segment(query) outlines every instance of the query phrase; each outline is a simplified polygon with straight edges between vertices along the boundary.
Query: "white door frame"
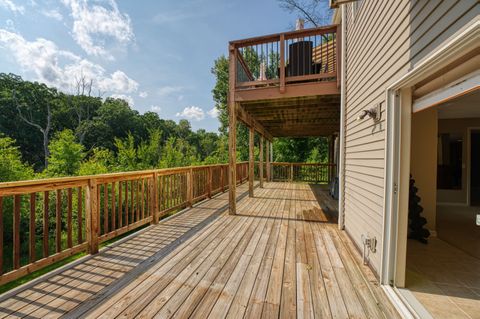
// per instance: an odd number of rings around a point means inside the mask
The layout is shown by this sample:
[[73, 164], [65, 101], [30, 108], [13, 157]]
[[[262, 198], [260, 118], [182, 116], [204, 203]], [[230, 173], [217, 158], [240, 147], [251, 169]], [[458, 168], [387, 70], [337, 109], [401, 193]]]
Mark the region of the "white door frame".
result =
[[480, 39], [480, 20], [476, 19], [467, 25], [434, 51], [426, 58], [400, 79], [386, 89], [386, 139], [387, 143], [385, 153], [385, 181], [383, 235], [383, 246], [380, 277], [381, 284], [396, 287], [403, 287], [405, 278], [406, 242], [408, 208], [405, 204], [405, 197], [408, 202], [410, 151], [410, 123], [412, 111], [411, 88], [417, 83], [447, 66], [459, 57], [472, 50], [479, 47]]

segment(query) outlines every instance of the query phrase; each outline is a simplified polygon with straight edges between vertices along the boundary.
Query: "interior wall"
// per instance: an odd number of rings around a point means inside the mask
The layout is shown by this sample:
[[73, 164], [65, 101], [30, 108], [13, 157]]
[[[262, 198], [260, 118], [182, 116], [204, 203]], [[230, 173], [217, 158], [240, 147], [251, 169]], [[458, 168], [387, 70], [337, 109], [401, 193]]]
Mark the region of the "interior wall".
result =
[[480, 118], [465, 118], [463, 119], [439, 119], [438, 124], [438, 134], [447, 133], [457, 133], [463, 135], [462, 175], [462, 189], [458, 190], [445, 190], [441, 189], [437, 190], [437, 197], [441, 203], [467, 204], [467, 197], [468, 189], [467, 185], [468, 179], [468, 171], [467, 166], [470, 155], [470, 151], [467, 143], [468, 139], [468, 127], [480, 127]]
[[435, 231], [436, 227], [436, 215], [437, 195], [436, 191], [437, 165], [437, 149], [438, 121], [436, 108], [430, 108], [412, 115], [411, 138], [411, 159], [410, 168], [411, 174], [415, 180], [418, 191], [417, 195], [421, 198], [420, 205], [424, 208], [423, 215], [427, 220], [426, 228]]

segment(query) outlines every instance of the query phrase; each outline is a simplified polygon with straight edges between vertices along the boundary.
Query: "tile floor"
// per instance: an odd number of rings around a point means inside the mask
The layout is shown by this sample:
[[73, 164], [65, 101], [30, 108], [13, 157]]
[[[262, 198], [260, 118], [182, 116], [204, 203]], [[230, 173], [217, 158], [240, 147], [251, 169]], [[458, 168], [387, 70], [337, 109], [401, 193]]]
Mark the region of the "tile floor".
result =
[[[434, 318], [465, 319], [480, 319], [480, 260], [456, 248], [450, 244], [438, 238], [430, 238], [427, 246], [415, 240], [408, 240], [406, 289], [407, 287]], [[476, 245], [480, 245], [477, 240]]]

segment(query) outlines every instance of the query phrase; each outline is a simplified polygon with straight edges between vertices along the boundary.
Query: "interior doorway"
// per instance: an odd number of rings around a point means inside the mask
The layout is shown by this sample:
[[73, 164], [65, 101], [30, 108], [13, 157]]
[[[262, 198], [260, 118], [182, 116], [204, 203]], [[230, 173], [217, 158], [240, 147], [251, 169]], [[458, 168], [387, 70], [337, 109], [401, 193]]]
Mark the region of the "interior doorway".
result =
[[[480, 206], [480, 165], [477, 164], [480, 163], [480, 129], [476, 130], [470, 130], [470, 161], [471, 165], [470, 176], [470, 204], [473, 206]], [[476, 106], [480, 108], [480, 105]]]
[[[411, 187], [409, 195], [409, 223], [408, 231], [405, 287], [424, 309], [425, 313], [422, 317], [476, 319], [480, 311], [480, 276], [477, 271], [480, 267], [480, 227], [476, 223], [476, 215], [480, 213], [480, 89], [411, 114], [411, 148], [410, 159]], [[421, 229], [416, 231], [415, 225]]]

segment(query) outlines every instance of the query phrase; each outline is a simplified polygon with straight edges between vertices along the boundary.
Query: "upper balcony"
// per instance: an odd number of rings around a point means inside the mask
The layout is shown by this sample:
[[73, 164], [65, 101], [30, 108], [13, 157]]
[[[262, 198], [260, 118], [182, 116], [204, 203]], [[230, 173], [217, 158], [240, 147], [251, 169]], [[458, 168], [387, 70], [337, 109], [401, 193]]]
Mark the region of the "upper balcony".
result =
[[230, 41], [229, 52], [229, 102], [231, 108], [235, 108], [236, 118], [248, 126], [252, 127], [269, 140], [275, 137], [331, 136], [339, 131], [340, 119], [340, 61], [339, 57], [340, 47], [340, 26], [334, 25], [316, 28], [300, 30], [234, 41]]
[[340, 56], [340, 26], [333, 25], [317, 28], [300, 30], [234, 41], [230, 41], [230, 53], [236, 62], [234, 66], [234, 81], [235, 101], [242, 102], [271, 99], [301, 97], [316, 95], [324, 95], [339, 94], [340, 66], [338, 56]]

